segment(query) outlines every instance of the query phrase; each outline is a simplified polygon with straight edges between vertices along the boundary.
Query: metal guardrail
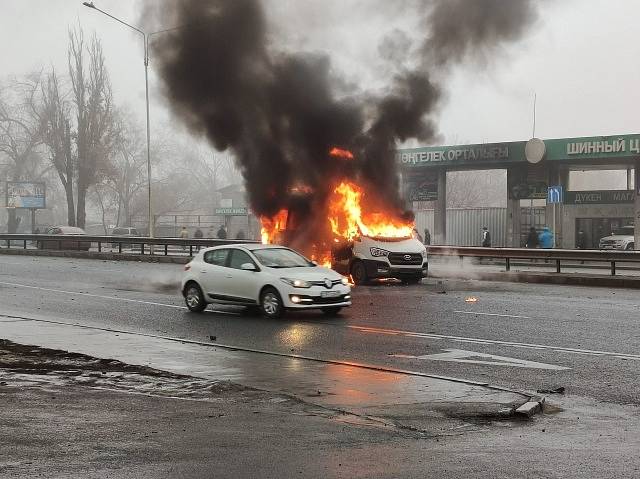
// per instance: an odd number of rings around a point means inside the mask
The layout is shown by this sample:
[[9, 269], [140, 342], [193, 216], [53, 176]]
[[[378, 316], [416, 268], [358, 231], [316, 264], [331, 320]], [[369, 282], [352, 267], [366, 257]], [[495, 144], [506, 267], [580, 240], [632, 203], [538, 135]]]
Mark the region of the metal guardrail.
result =
[[[189, 250], [189, 255], [193, 257], [193, 250], [205, 247], [232, 244], [238, 244], [257, 243], [257, 241], [249, 240], [216, 239], [208, 238], [199, 239], [132, 237], [110, 236], [74, 235], [17, 234], [0, 234], [0, 247], [10, 248], [14, 247], [27, 249], [29, 244], [37, 244], [39, 249], [76, 250], [81, 248], [82, 244], [91, 243], [91, 248], [96, 243], [98, 252], [102, 252], [103, 245], [117, 245], [119, 253], [122, 253], [123, 245], [129, 245], [139, 247], [138, 254], [145, 255], [145, 246], [163, 246], [163, 255], [168, 255], [168, 246], [179, 246]], [[154, 255], [154, 248], [149, 248], [148, 254]], [[71, 244], [71, 247], [64, 247], [65, 244]]]
[[577, 261], [602, 262], [610, 264], [611, 275], [616, 275], [616, 263], [640, 263], [640, 251], [591, 250], [545, 249], [506, 248], [460, 247], [454, 246], [427, 246], [429, 256], [459, 257], [461, 259], [465, 257], [500, 259], [505, 259], [505, 271], [511, 271], [511, 260], [519, 259], [555, 261], [556, 267], [556, 272], [561, 273], [561, 261]]

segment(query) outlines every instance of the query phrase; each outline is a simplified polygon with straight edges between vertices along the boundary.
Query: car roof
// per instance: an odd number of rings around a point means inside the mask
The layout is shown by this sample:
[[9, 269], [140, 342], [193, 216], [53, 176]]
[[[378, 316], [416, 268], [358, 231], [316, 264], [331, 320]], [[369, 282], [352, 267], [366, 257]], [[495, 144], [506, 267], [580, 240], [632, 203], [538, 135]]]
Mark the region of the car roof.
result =
[[210, 247], [200, 251], [208, 251], [217, 249], [234, 248], [240, 248], [252, 251], [264, 249], [284, 248], [289, 249], [289, 248], [285, 246], [272, 244], [250, 243], [232, 243], [228, 244]]

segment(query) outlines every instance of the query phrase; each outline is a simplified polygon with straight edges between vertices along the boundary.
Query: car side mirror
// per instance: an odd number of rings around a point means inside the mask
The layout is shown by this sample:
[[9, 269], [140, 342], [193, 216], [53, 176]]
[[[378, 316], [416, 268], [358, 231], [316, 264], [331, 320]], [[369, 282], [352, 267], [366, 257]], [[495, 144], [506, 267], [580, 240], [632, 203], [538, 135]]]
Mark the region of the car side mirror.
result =
[[252, 263], [245, 263], [241, 265], [241, 269], [247, 271], [256, 271], [256, 266]]

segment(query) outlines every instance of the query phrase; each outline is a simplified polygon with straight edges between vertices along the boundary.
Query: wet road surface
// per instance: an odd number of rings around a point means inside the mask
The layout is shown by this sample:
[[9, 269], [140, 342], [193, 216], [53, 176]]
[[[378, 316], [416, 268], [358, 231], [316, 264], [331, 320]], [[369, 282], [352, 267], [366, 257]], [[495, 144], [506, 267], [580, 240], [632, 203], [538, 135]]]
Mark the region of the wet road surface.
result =
[[[331, 360], [343, 360], [432, 374], [457, 377], [520, 390], [537, 391], [564, 387], [566, 393], [613, 403], [637, 405], [640, 400], [640, 387], [637, 380], [637, 366], [640, 359], [640, 292], [632, 290], [481, 282], [445, 282], [446, 295], [429, 285], [405, 286], [390, 284], [355, 288], [354, 305], [338, 318], [329, 319], [316, 312], [292, 313], [280, 321], [245, 315], [241, 309], [219, 307], [200, 315], [187, 312], [176, 289], [182, 269], [179, 265], [13, 256], [0, 258], [0, 313], [55, 320], [205, 341], [214, 336], [216, 343]], [[470, 297], [479, 298], [474, 304], [464, 301]]]

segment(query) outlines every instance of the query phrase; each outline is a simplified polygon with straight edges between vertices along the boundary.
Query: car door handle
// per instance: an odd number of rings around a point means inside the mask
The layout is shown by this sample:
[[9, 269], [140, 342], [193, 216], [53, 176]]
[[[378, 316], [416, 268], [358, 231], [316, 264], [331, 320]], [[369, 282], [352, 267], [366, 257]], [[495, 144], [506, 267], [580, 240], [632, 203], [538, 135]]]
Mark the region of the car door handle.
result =
[[225, 276], [227, 277], [225, 278], [231, 279], [233, 276], [229, 274]]
[[199, 272], [203, 273], [207, 273], [207, 271], [206, 270], [202, 270]]

